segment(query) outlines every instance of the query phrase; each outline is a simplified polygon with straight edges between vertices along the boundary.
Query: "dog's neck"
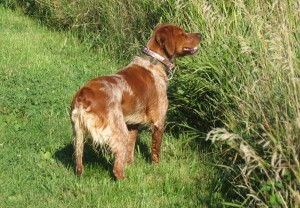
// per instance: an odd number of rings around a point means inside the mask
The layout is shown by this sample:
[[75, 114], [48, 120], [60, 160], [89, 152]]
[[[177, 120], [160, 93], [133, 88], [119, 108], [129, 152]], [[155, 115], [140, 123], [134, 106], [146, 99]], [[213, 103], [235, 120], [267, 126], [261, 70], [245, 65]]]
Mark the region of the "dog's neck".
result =
[[155, 65], [159, 65], [164, 69], [167, 75], [169, 81], [170, 80], [173, 78], [173, 75], [174, 71], [173, 70], [175, 67], [176, 66], [167, 59], [158, 54], [146, 47], [145, 46], [142, 50], [144, 54], [143, 58], [149, 61], [153, 64]]
[[144, 56], [145, 59], [149, 60], [152, 64], [157, 65], [162, 65], [165, 70], [168, 76], [169, 81], [171, 79], [172, 79], [174, 71], [175, 65], [172, 63], [167, 59], [158, 54], [146, 47], [145, 46], [142, 50], [142, 51], [145, 55]]

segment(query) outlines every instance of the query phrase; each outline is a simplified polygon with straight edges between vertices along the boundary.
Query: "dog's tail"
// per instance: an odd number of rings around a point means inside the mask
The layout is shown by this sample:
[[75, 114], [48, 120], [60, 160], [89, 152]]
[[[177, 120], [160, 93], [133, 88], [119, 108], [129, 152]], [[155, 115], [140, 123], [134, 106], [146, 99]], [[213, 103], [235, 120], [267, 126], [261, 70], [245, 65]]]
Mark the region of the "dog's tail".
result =
[[101, 108], [94, 103], [92, 105], [92, 100], [96, 100], [93, 93], [89, 88], [82, 88], [75, 97], [72, 103], [70, 115], [73, 127], [74, 143], [75, 151], [78, 147], [78, 153], [81, 149], [81, 143], [85, 141], [85, 138], [89, 132], [93, 139], [93, 145], [101, 144], [109, 142], [109, 136], [111, 132], [106, 128], [107, 124], [104, 122], [103, 115], [99, 115], [95, 113], [92, 109], [92, 107]]

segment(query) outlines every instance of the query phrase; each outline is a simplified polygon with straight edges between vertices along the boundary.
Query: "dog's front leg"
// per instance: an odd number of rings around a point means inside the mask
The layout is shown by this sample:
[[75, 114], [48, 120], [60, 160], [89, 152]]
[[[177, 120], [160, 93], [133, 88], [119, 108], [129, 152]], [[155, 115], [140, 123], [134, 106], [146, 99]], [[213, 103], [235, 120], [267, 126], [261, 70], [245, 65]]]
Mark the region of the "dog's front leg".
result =
[[160, 153], [161, 141], [162, 143], [162, 138], [164, 131], [164, 126], [163, 124], [161, 125], [153, 125], [152, 142], [152, 163], [154, 164], [158, 164], [159, 162]]

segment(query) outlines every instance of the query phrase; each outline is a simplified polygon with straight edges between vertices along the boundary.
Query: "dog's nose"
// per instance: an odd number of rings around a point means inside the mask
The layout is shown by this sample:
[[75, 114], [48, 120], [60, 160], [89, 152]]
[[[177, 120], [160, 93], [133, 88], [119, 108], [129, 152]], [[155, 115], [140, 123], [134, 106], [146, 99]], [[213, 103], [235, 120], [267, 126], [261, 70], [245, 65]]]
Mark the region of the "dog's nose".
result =
[[202, 40], [202, 35], [203, 34], [199, 33], [197, 34], [200, 40]]

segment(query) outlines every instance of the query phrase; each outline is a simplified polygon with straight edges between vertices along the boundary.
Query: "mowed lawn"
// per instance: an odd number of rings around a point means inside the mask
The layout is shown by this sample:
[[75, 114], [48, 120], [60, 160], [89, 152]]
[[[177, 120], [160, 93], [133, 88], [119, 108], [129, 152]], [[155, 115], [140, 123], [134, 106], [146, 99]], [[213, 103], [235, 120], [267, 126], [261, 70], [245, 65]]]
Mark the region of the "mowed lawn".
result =
[[175, 207], [210, 207], [219, 206], [223, 199], [220, 189], [221, 174], [210, 163], [211, 156], [183, 133], [175, 136], [169, 132], [165, 134], [162, 146], [162, 157], [160, 165], [156, 167], [152, 166], [150, 159], [151, 133], [146, 127], [139, 136], [135, 154], [136, 158], [134, 163], [126, 168], [126, 179], [122, 181], [115, 181], [112, 172], [113, 157], [108, 153], [96, 153], [87, 143], [84, 158], [85, 172], [84, 176], [79, 177], [74, 174], [74, 170], [71, 128], [68, 115], [71, 99], [80, 86], [93, 77], [104, 74], [110, 74], [122, 67], [124, 63], [110, 59], [100, 52], [88, 52], [88, 44], [82, 44], [70, 34], [56, 32], [41, 26], [38, 22], [17, 13], [0, 7], [0, 207]]

